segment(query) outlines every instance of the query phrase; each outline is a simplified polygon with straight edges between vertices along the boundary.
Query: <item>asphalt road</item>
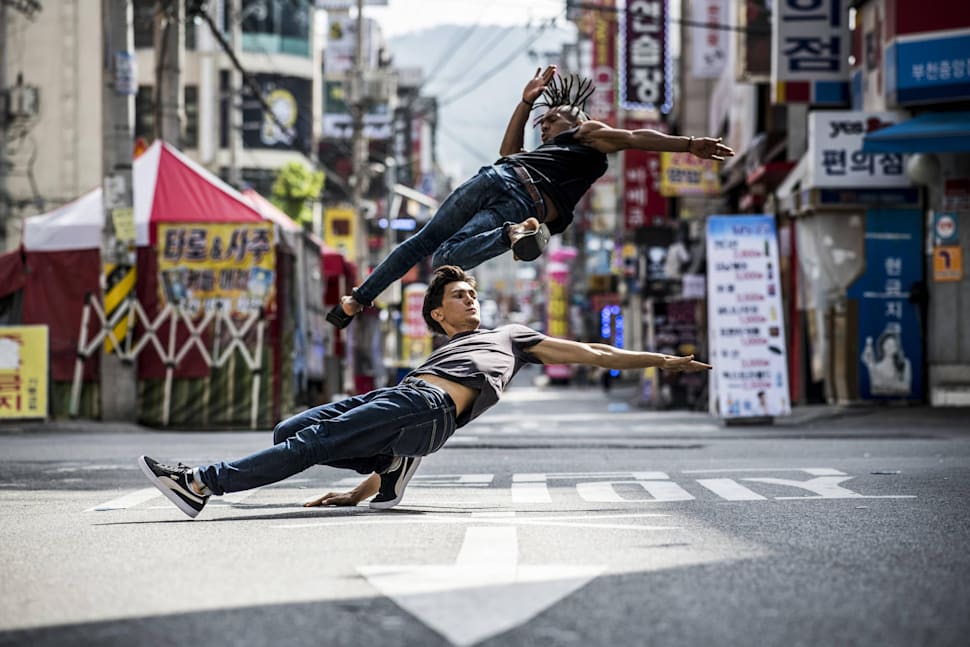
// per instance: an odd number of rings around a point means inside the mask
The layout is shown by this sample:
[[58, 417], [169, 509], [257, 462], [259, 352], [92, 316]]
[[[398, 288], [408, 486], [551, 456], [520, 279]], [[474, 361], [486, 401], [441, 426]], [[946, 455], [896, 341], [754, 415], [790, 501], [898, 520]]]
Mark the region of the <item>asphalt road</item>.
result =
[[970, 428], [967, 410], [865, 409], [760, 427], [725, 427], [701, 413], [636, 411], [597, 391], [517, 389], [493, 411], [458, 433], [444, 450], [425, 460], [400, 506], [384, 513], [360, 508], [302, 508], [303, 500], [356, 482], [354, 475], [317, 467], [273, 486], [212, 500], [197, 520], [191, 521], [152, 489], [133, 462], [139, 454], [188, 463], [238, 456], [266, 446], [270, 433], [137, 432], [94, 427], [0, 428], [0, 645], [408, 645], [965, 645], [970, 634], [970, 511]]

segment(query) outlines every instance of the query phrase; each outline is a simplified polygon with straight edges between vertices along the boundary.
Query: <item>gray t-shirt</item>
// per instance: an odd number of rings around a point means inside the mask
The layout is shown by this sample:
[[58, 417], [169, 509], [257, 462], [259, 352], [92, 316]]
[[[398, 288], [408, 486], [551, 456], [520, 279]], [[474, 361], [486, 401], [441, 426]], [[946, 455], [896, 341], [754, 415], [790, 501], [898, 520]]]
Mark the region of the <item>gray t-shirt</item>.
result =
[[459, 333], [452, 337], [449, 342], [432, 353], [422, 365], [412, 371], [409, 375], [432, 374], [464, 385], [477, 390], [479, 394], [470, 409], [465, 411], [457, 421], [460, 428], [497, 403], [507, 385], [525, 363], [542, 364], [539, 360], [529, 353], [528, 349], [545, 339], [545, 335], [519, 324], [511, 324], [491, 330], [483, 329]]

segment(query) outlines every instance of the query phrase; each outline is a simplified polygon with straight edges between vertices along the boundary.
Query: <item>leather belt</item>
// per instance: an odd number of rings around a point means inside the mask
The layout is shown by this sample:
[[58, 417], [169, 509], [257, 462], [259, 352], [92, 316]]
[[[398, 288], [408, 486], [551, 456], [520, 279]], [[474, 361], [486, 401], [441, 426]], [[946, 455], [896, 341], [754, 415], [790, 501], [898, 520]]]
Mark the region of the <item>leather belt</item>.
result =
[[542, 195], [538, 188], [526, 169], [511, 163], [511, 167], [533, 201], [536, 211], [536, 216], [540, 223], [545, 221], [546, 212], [544, 200]]

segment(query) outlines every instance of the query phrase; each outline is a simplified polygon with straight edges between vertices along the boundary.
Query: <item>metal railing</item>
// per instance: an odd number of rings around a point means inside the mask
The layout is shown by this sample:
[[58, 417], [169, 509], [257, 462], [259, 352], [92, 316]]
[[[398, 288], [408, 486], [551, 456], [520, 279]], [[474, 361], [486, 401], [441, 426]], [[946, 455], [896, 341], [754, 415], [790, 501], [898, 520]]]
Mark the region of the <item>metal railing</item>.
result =
[[[210, 370], [223, 367], [237, 350], [253, 375], [250, 410], [250, 427], [255, 430], [257, 426], [265, 322], [262, 309], [253, 312], [238, 325], [229, 312], [220, 308], [208, 310], [198, 322], [194, 324], [188, 310], [170, 303], [166, 304], [152, 321], [136, 298], [128, 298], [107, 318], [102, 306], [92, 293], [88, 293], [83, 308], [71, 394], [70, 415], [76, 417], [79, 412], [84, 363], [100, 349], [103, 342], [108, 339], [113, 347], [113, 351], [122, 361], [131, 362], [150, 344], [166, 367], [162, 409], [162, 425], [168, 427], [171, 411], [172, 387], [175, 371], [192, 348], [196, 348]], [[124, 316], [128, 318], [127, 335], [120, 341], [113, 331]], [[211, 324], [214, 328], [212, 353], [207, 347], [203, 335]], [[181, 347], [177, 343], [177, 331], [180, 322], [189, 333]], [[255, 325], [256, 332], [255, 348], [251, 352], [244, 342]], [[88, 333], [92, 315], [97, 320], [98, 330], [88, 339]], [[167, 347], [160, 338], [161, 328], [169, 322]], [[229, 336], [229, 343], [220, 348], [224, 330]]]

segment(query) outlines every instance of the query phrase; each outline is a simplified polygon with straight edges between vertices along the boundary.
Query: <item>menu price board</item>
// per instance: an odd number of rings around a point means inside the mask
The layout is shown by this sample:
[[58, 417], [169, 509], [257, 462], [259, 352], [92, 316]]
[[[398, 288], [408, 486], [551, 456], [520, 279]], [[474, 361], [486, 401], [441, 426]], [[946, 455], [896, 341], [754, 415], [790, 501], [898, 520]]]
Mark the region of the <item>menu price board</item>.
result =
[[790, 415], [786, 352], [782, 303], [780, 291], [777, 236], [774, 215], [724, 215], [708, 217], [707, 226], [708, 306], [709, 335], [713, 368], [711, 378], [711, 412], [723, 418], [739, 418]]

